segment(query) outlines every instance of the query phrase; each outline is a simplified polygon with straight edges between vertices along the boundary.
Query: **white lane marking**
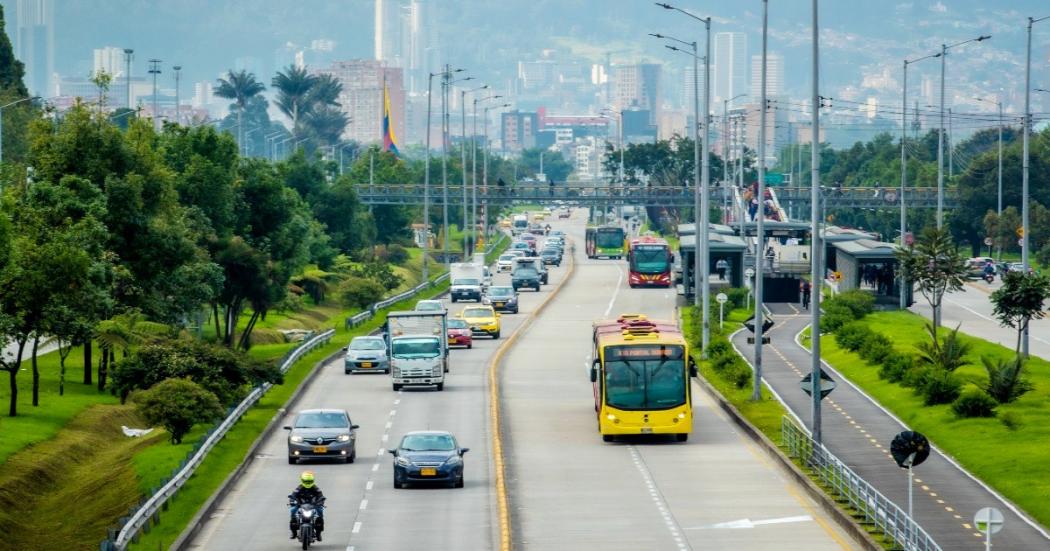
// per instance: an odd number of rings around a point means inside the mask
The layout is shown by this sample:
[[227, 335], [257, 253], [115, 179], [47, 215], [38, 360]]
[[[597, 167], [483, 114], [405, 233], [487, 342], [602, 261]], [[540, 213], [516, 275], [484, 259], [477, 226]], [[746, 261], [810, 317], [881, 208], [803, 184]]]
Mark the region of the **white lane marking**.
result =
[[348, 546], [346, 549], [346, 551], [354, 551], [355, 549], [355, 547], [353, 546]]
[[386, 453], [386, 449], [382, 448], [379, 448], [377, 454], [377, 456], [381, 456], [385, 454]]
[[628, 446], [635, 465], [642, 477], [643, 481], [649, 490], [650, 496], [661, 515], [664, 520], [670, 534], [675, 541], [680, 551], [686, 551], [692, 549], [687, 541], [683, 541], [680, 536], [681, 529], [671, 513], [664, 499], [657, 489], [651, 474], [645, 464], [643, 459], [637, 449], [634, 445]]
[[386, 442], [387, 442], [389, 437], [388, 434], [386, 434], [384, 433], [381, 438], [381, 441]]
[[395, 409], [393, 410], [391, 410], [389, 414], [391, 416], [395, 416], [397, 412], [397, 410]]
[[718, 529], [746, 529], [753, 528], [757, 526], [777, 524], [804, 522], [813, 521], [812, 517], [808, 515], [776, 518], [753, 521], [747, 518], [704, 526], [685, 528], [689, 530]]
[[366, 509], [368, 504], [368, 500], [367, 499], [363, 499], [360, 504], [359, 509], [364, 510]]
[[[999, 322], [965, 305], [961, 303], [951, 299], [945, 299], [946, 301], [966, 310], [975, 315], [989, 322], [997, 323]], [[1036, 336], [1030, 334], [1029, 337], [1032, 339], [1049, 344], [1050, 342]]]
[[[372, 490], [374, 485], [374, 481], [370, 480], [366, 483], [366, 491], [370, 491]], [[378, 465], [379, 464], [375, 465], [378, 466]]]
[[355, 534], [360, 532], [362, 526], [362, 522], [355, 522], [352, 529], [352, 533], [356, 533]]
[[400, 404], [401, 401], [400, 398], [394, 401], [395, 406], [396, 405]]
[[372, 472], [377, 472], [380, 466], [378, 463], [377, 463], [372, 466]]
[[607, 308], [604, 313], [604, 317], [608, 317], [619, 294], [623, 278], [623, 271], [618, 269], [617, 270], [618, 279], [614, 291]]
[[390, 429], [392, 426], [392, 422], [387, 422], [385, 426], [385, 429]]

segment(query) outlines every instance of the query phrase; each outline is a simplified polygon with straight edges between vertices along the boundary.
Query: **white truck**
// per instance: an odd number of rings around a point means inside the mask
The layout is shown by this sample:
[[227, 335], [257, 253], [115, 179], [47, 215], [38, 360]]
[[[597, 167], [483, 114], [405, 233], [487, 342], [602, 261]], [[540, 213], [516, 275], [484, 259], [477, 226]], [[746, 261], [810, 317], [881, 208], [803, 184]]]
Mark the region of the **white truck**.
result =
[[460, 300], [472, 300], [480, 302], [483, 294], [484, 266], [473, 263], [452, 263], [450, 267], [450, 292], [451, 302], [455, 303]]
[[483, 292], [492, 284], [492, 277], [491, 272], [485, 261], [485, 254], [482, 252], [477, 252], [473, 254], [472, 259], [473, 263], [482, 267], [483, 277], [482, 282]]
[[439, 392], [444, 389], [445, 375], [448, 371], [447, 316], [445, 311], [402, 311], [388, 313], [385, 328], [392, 385], [393, 391], [399, 391], [405, 386], [435, 386]]
[[512, 235], [518, 235], [527, 231], [528, 229], [529, 223], [527, 214], [518, 214], [513, 216], [512, 221]]

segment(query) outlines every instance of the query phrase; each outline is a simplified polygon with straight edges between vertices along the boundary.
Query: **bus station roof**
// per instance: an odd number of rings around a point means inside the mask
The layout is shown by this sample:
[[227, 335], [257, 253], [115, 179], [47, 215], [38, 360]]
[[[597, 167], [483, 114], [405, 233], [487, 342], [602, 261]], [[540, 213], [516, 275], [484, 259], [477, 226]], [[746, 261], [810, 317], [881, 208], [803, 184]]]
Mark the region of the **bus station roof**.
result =
[[[748, 248], [742, 238], [735, 235], [726, 235], [718, 233], [709, 233], [709, 239], [710, 249], [714, 252], [743, 252]], [[679, 251], [694, 251], [696, 248], [696, 235], [682, 235], [679, 240]]]
[[[711, 223], [709, 226], [710, 232], [726, 235], [735, 235], [736, 231], [731, 227], [727, 225]], [[696, 231], [695, 229], [696, 225], [693, 223], [688, 223], [686, 224], [679, 224], [677, 230], [678, 236], [694, 235]]]
[[832, 244], [837, 250], [857, 258], [888, 260], [896, 258], [895, 254], [898, 249], [897, 244], [877, 241], [870, 239], [857, 239], [859, 240], [845, 241]]

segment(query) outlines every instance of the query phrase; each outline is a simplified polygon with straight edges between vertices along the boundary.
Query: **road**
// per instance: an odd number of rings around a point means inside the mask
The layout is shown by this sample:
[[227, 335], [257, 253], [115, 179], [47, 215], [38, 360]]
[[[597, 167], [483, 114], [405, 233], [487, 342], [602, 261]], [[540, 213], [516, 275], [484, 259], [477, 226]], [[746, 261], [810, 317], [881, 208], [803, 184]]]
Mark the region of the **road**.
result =
[[[525, 549], [669, 549], [775, 549], [822, 550], [855, 548], [853, 544], [749, 438], [739, 432], [712, 400], [694, 384], [695, 429], [687, 443], [647, 440], [604, 444], [597, 431], [588, 371], [592, 320], [637, 311], [656, 318], [675, 318], [673, 290], [628, 288], [624, 261], [587, 260], [582, 247], [577, 247], [575, 275], [520, 338], [503, 363], [502, 388], [509, 501], [514, 529], [514, 547]], [[582, 228], [577, 225], [568, 230], [582, 244]]]
[[[1016, 347], [1017, 334], [1011, 327], [1002, 327], [993, 315], [993, 305], [989, 298], [990, 293], [1002, 285], [998, 279], [991, 285], [979, 280], [967, 282], [961, 291], [945, 294], [942, 305], [942, 326], [949, 328], [961, 326], [960, 332], [996, 342], [1012, 350]], [[1050, 318], [1030, 322], [1029, 341], [1029, 354], [1050, 361]], [[922, 296], [917, 293], [911, 310], [927, 318], [932, 320], [932, 310]]]
[[[296, 486], [300, 471], [314, 469], [319, 485], [327, 496], [326, 531], [318, 549], [386, 550], [403, 549], [490, 549], [495, 538], [495, 511], [486, 383], [488, 365], [501, 341], [478, 337], [472, 350], [455, 349], [451, 353], [451, 372], [444, 391], [418, 390], [392, 391], [388, 376], [380, 374], [344, 375], [341, 358], [325, 365], [298, 402], [299, 408], [331, 407], [348, 409], [353, 423], [358, 424], [357, 461], [350, 465], [317, 463], [295, 466], [286, 462], [286, 433], [279, 430], [268, 436], [253, 464], [225, 497], [190, 546], [195, 549], [289, 550], [296, 543], [289, 541], [287, 495]], [[417, 488], [394, 490], [392, 486], [392, 458], [384, 449], [394, 446], [404, 432], [423, 429], [443, 429], [452, 431], [464, 447], [472, 448], [465, 458], [465, 489]], [[521, 314], [503, 314], [503, 339], [513, 332], [568, 271], [565, 267], [552, 269], [550, 284], [539, 293], [521, 292]], [[496, 275], [496, 282], [509, 281], [508, 275]], [[462, 307], [458, 304], [449, 310], [456, 314]], [[282, 425], [292, 420], [289, 413]]]

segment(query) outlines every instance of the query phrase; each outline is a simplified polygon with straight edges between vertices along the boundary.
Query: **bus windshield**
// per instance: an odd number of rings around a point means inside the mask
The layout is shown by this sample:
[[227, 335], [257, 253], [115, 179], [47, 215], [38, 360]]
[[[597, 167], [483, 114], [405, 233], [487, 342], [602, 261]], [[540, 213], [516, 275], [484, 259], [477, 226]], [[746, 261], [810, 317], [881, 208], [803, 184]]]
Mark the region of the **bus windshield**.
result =
[[653, 274], [666, 272], [669, 266], [667, 250], [661, 246], [637, 246], [632, 250], [631, 257], [631, 269], [637, 273]]
[[683, 347], [678, 345], [653, 345], [638, 346], [611, 346], [604, 350], [604, 372], [605, 400], [609, 406], [624, 410], [656, 410], [672, 408], [686, 403], [686, 382]]
[[598, 229], [596, 236], [596, 245], [600, 248], [618, 248], [623, 247], [624, 241], [624, 233], [622, 229], [615, 228], [611, 229]]

